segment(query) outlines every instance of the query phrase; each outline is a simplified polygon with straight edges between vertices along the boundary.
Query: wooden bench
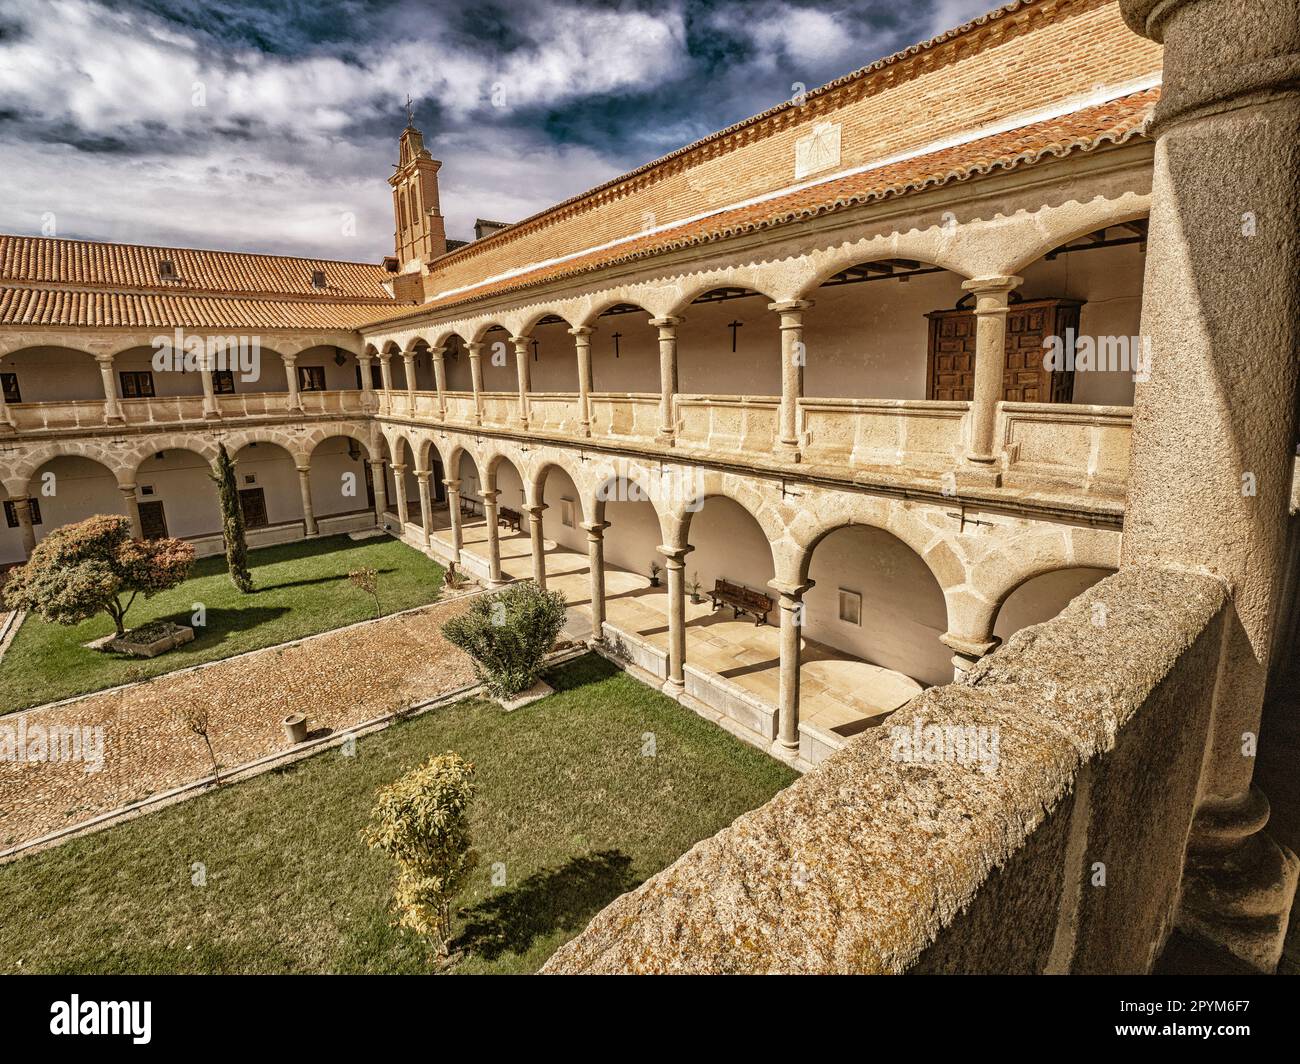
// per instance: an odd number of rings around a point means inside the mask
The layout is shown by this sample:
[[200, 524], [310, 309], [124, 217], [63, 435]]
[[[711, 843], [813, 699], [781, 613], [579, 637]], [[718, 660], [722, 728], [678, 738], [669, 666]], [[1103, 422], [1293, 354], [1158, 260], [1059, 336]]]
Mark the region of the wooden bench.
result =
[[498, 526], [505, 526], [517, 532], [521, 531], [521, 515], [517, 512], [509, 508], [501, 507], [498, 511], [498, 515], [497, 520]]
[[462, 516], [475, 516], [478, 512], [477, 508], [479, 504], [473, 499], [464, 495], [460, 495], [460, 511]]
[[734, 584], [719, 578], [709, 596], [715, 611], [722, 606], [729, 606], [733, 611], [733, 618], [743, 614], [754, 617], [756, 626], [766, 624], [768, 615], [774, 607], [773, 600], [765, 594]]

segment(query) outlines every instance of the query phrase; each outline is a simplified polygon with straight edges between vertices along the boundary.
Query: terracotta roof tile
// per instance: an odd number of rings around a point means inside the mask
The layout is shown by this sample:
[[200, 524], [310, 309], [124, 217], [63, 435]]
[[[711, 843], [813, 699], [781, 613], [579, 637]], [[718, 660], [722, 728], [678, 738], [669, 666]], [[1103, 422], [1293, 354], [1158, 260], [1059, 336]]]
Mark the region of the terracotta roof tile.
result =
[[93, 327], [170, 328], [178, 326], [254, 330], [264, 328], [309, 329], [355, 329], [375, 315], [374, 303], [332, 303], [324, 301], [257, 299], [185, 295], [0, 287], [0, 325]]
[[1121, 144], [1142, 133], [1159, 96], [1159, 88], [1152, 88], [1092, 107], [888, 165], [806, 187], [785, 196], [721, 212], [662, 231], [536, 269], [411, 308], [397, 308], [372, 320], [376, 325], [439, 310], [620, 263], [780, 225], [889, 197], [938, 186], [1001, 169], [1010, 169], [1111, 144]]
[[[357, 299], [392, 302], [382, 283], [392, 278], [380, 265], [283, 256], [9, 235], [0, 235], [0, 283], [8, 282], [86, 287], [145, 289], [162, 292], [213, 292], [247, 295], [280, 295], [320, 299], [326, 302]], [[172, 261], [177, 278], [165, 281], [159, 277], [159, 261]], [[312, 286], [313, 271], [324, 271], [326, 288]]]

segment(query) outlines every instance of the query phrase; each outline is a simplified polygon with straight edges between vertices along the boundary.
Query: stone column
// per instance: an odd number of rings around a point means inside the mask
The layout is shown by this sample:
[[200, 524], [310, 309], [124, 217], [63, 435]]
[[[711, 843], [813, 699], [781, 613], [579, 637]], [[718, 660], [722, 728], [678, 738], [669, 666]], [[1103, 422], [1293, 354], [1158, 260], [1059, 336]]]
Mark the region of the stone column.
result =
[[[16, 431], [8, 410], [3, 390], [3, 388], [0, 388], [0, 435], [5, 435]], [[0, 369], [4, 364], [0, 362]]]
[[477, 426], [483, 423], [483, 378], [481, 360], [483, 342], [468, 342], [465, 346], [470, 362], [472, 388], [474, 404], [474, 422]]
[[587, 533], [590, 576], [590, 591], [593, 638], [598, 641], [603, 639], [603, 625], [606, 613], [605, 581], [603, 567], [603, 531], [610, 526], [609, 522], [589, 522], [582, 525]]
[[1295, 173], [1295, 150], [1300, 137], [1300, 9], [1290, 0], [1262, 0], [1246, 5], [1226, 0], [1121, 0], [1122, 14], [1134, 31], [1164, 44], [1162, 93], [1151, 128], [1155, 149], [1141, 332], [1153, 350], [1149, 379], [1136, 384], [1129, 486], [1121, 563], [1192, 569], [1220, 575], [1231, 586], [1233, 607], [1215, 691], [1213, 718], [1185, 871], [1178, 925], [1266, 972], [1277, 966], [1297, 879], [1297, 858], [1267, 836], [1268, 801], [1253, 785], [1253, 740], [1258, 732], [1285, 553], [1300, 368], [1300, 295], [1295, 276], [1300, 254], [1300, 192]]
[[36, 539], [32, 517], [30, 496], [14, 496], [12, 500], [18, 521], [25, 558], [29, 558], [36, 545]]
[[518, 422], [521, 428], [527, 429], [529, 421], [528, 395], [531, 387], [530, 378], [530, 366], [528, 356], [528, 346], [532, 337], [524, 336], [512, 336], [510, 342], [514, 345], [518, 382], [519, 404], [519, 413]]
[[545, 545], [543, 530], [543, 514], [547, 507], [540, 504], [526, 507], [529, 517], [529, 527], [533, 568], [533, 580], [541, 588], [546, 588]]
[[396, 508], [400, 526], [399, 533], [404, 534], [406, 524], [408, 520], [408, 508], [405, 479], [405, 475], [408, 467], [403, 464], [393, 464], [391, 467], [394, 475]]
[[131, 536], [136, 539], [143, 539], [143, 530], [137, 494], [137, 486], [133, 484], [119, 484], [119, 490], [123, 498], [131, 525]]
[[801, 652], [803, 617], [803, 596], [813, 585], [812, 580], [796, 585], [786, 585], [773, 580], [767, 585], [779, 593], [780, 623], [780, 649], [778, 715], [778, 738], [783, 747], [792, 751], [798, 751], [800, 744], [798, 725], [799, 721]]
[[361, 395], [363, 408], [369, 410], [375, 405], [375, 396], [372, 381], [372, 373], [373, 357], [364, 354], [357, 356], [361, 380]]
[[463, 547], [463, 534], [460, 508], [459, 479], [444, 479], [444, 485], [447, 496], [451, 529], [454, 559], [459, 564], [461, 551]]
[[580, 435], [588, 438], [591, 434], [590, 395], [592, 388], [591, 337], [594, 329], [589, 326], [581, 326], [568, 329], [570, 334], [574, 336], [577, 359], [578, 383], [579, 429]]
[[432, 359], [440, 420], [446, 421], [446, 406], [445, 393], [446, 389], [445, 376], [445, 364], [444, 359], [445, 347], [430, 348], [430, 354]]
[[668, 316], [652, 319], [649, 324], [657, 329], [660, 354], [660, 423], [657, 435], [658, 442], [671, 445], [675, 438], [675, 426], [673, 408], [674, 397], [678, 389], [677, 347], [676, 328], [684, 319], [679, 316]]
[[388, 393], [393, 390], [391, 363], [391, 352], [381, 352], [378, 357], [379, 358], [381, 374], [381, 387], [384, 392]]
[[372, 482], [375, 500], [375, 512], [377, 526], [382, 528], [384, 523], [384, 517], [387, 506], [387, 500], [385, 466], [383, 460], [369, 460], [372, 476]]
[[1000, 645], [1001, 640], [990, 634], [985, 638], [972, 638], [959, 635], [948, 631], [939, 637], [941, 642], [955, 654], [951, 660], [954, 670], [954, 682], [960, 682], [968, 670], [981, 659]]
[[415, 354], [412, 352], [403, 352], [403, 359], [406, 381], [406, 390], [408, 394], [413, 394], [416, 390], [416, 375]]
[[499, 541], [498, 504], [499, 490], [485, 488], [480, 492], [483, 500], [487, 533], [487, 543], [489, 555], [489, 581], [492, 586], [498, 586], [506, 582], [502, 573]]
[[301, 411], [301, 402], [296, 371], [296, 355], [282, 355], [288, 388], [288, 409], [292, 411]]
[[203, 412], [205, 419], [215, 419], [221, 416], [213, 378], [215, 370], [215, 358], [211, 355], [205, 355], [203, 366], [200, 372], [201, 381], [203, 392]]
[[114, 358], [112, 354], [95, 356], [101, 375], [101, 379], [105, 400], [105, 421], [111, 423], [120, 423], [124, 421], [122, 410], [117, 395], [117, 389], [114, 377]]
[[779, 314], [780, 318], [782, 364], [781, 369], [782, 392], [776, 448], [779, 453], [793, 461], [800, 461], [800, 444], [798, 418], [798, 403], [803, 393], [805, 355], [802, 337], [803, 312], [814, 304], [808, 300], [790, 300], [770, 304], [768, 309]]
[[302, 505], [305, 530], [306, 537], [316, 537], [319, 531], [313, 508], [310, 483], [310, 466], [298, 466], [297, 469]]
[[1022, 278], [1014, 276], [997, 276], [965, 281], [961, 287], [975, 295], [976, 339], [973, 397], [970, 408], [969, 437], [964, 474], [967, 478], [993, 485], [999, 484], [1001, 476], [996, 464], [998, 456], [994, 440], [998, 405], [1004, 393], [1006, 321], [1010, 291], [1022, 283]]
[[422, 523], [422, 542], [426, 550], [430, 547], [431, 538], [432, 510], [430, 484], [430, 470], [416, 469], [415, 474], [417, 480]]
[[664, 557], [667, 577], [669, 640], [668, 678], [664, 688], [667, 693], [675, 695], [684, 691], [684, 666], [686, 658], [686, 637], [684, 559], [687, 554], [695, 548], [691, 546], [679, 547], [661, 545], [656, 548]]

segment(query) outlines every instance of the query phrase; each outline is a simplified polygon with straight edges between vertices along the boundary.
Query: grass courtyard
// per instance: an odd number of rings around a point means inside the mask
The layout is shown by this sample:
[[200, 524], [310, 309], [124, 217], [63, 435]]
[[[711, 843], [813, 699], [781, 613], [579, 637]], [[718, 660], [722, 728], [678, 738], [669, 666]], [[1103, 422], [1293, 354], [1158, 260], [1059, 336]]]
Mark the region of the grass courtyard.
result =
[[230, 584], [224, 555], [198, 560], [192, 577], [181, 586], [148, 599], [138, 597], [126, 620], [131, 628], [162, 619], [190, 625], [196, 602], [206, 607], [206, 627], [196, 627], [194, 642], [154, 659], [135, 659], [87, 650], [83, 644], [113, 632], [112, 621], [103, 613], [76, 626], [59, 626], [29, 615], [0, 663], [0, 714], [102, 689], [322, 632], [374, 617], [374, 600], [348, 582], [347, 572], [369, 566], [379, 571], [381, 605], [386, 614], [434, 602], [442, 587], [443, 569], [418, 551], [387, 537], [353, 541], [343, 535], [253, 550], [248, 556], [257, 591], [243, 596]]
[[432, 754], [452, 749], [476, 764], [478, 791], [471, 827], [480, 862], [459, 900], [454, 946], [461, 952], [457, 973], [533, 972], [603, 906], [792, 781], [793, 771], [619, 671], [600, 657], [588, 656], [557, 668], [548, 678], [558, 693], [507, 715], [496, 704], [468, 699], [359, 740], [353, 758], [334, 750], [0, 868], [0, 972], [158, 972], [163, 973], [428, 972], [431, 958], [419, 938], [391, 926], [392, 864], [359, 840], [378, 789]]

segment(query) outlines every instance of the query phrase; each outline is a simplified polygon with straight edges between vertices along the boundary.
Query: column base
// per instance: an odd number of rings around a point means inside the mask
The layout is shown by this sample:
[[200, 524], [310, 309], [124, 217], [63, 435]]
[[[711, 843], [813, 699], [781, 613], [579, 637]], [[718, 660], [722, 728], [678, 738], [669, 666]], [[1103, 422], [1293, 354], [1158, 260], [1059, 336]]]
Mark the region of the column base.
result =
[[967, 456], [966, 460], [955, 472], [957, 484], [978, 487], [1000, 487], [1002, 483], [1002, 472], [995, 458], [978, 458]]
[[800, 444], [796, 441], [778, 440], [774, 448], [774, 454], [777, 458], [794, 463], [799, 463], [801, 460], [801, 449]]
[[14, 425], [7, 422], [0, 422], [0, 436], [3, 436], [15, 434], [17, 430]]
[[113, 425], [120, 425], [125, 424], [125, 419], [123, 415], [119, 414], [114, 415], [110, 414], [105, 414], [105, 420], [106, 424]]
[[1300, 858], [1276, 842], [1263, 829], [1269, 813], [1267, 798], [1255, 787], [1239, 799], [1205, 803], [1196, 815], [1183, 874], [1182, 895], [1175, 925], [1186, 934], [1228, 952], [1260, 973], [1274, 973], [1280, 959], [1300, 873]]
[[675, 431], [671, 430], [665, 430], [661, 428], [655, 432], [655, 443], [662, 446], [670, 447], [675, 446]]
[[664, 682], [661, 688], [661, 692], [672, 698], [677, 699], [685, 693], [685, 685], [684, 680], [674, 680], [670, 678]]

